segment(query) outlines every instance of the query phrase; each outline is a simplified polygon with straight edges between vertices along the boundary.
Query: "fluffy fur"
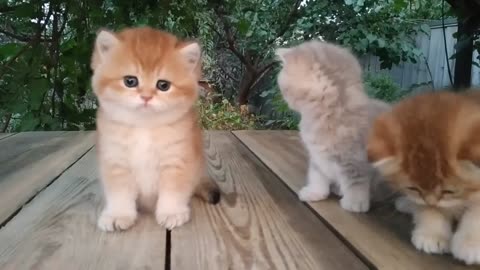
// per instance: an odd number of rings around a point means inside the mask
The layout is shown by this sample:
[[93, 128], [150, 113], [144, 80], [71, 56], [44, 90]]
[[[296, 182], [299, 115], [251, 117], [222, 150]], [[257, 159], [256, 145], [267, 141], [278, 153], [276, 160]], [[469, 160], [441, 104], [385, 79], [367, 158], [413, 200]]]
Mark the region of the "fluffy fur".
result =
[[[368, 140], [368, 158], [385, 177], [391, 185], [404, 194], [397, 202], [397, 210], [413, 214], [415, 226], [412, 236], [412, 241], [415, 247], [428, 253], [442, 253], [451, 251], [455, 257], [469, 264], [480, 263], [480, 167], [480, 109], [479, 94], [470, 92], [462, 95], [444, 91], [421, 94], [407, 98], [394, 106], [392, 110], [381, 115], [375, 122]], [[456, 232], [452, 233], [452, 222], [457, 219], [459, 223]]]
[[[101, 180], [103, 184], [106, 205], [98, 220], [98, 226], [104, 231], [125, 230], [132, 226], [136, 220], [138, 208], [154, 210], [157, 222], [169, 229], [182, 225], [190, 219], [189, 201], [194, 193], [213, 203], [219, 201], [219, 191], [215, 183], [208, 178], [205, 171], [201, 130], [197, 123], [197, 117], [194, 105], [198, 97], [198, 82], [201, 66], [201, 49], [197, 43], [182, 41], [168, 33], [148, 28], [132, 28], [116, 33], [104, 30], [100, 31], [97, 36], [91, 64], [93, 70], [92, 85], [100, 105], [97, 115], [97, 146]], [[163, 80], [164, 92], [157, 85], [159, 80]], [[125, 76], [135, 76], [137, 84], [133, 84], [132, 77]]]
[[316, 201], [326, 199], [329, 195], [332, 186], [340, 189], [339, 195], [343, 196], [340, 203], [343, 208], [350, 211], [359, 212], [368, 211], [370, 204], [370, 190], [371, 182], [375, 175], [375, 171], [367, 160], [365, 145], [366, 136], [375, 116], [388, 109], [389, 105], [378, 100], [369, 99], [363, 88], [361, 68], [357, 60], [349, 50], [329, 43], [317, 41], [310, 41], [295, 47], [278, 49], [276, 53], [282, 62], [283, 67], [278, 76], [278, 84], [284, 98], [290, 107], [301, 114], [300, 134], [309, 154], [309, 167], [307, 177], [307, 184], [299, 192], [299, 198], [304, 201]]

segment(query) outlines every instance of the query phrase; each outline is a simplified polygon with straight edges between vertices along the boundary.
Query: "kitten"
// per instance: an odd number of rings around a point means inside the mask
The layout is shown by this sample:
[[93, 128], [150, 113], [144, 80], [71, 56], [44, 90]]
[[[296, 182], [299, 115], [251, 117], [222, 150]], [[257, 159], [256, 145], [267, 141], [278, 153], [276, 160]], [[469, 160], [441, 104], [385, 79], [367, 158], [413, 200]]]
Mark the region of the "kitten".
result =
[[[393, 187], [401, 191], [403, 195], [396, 203], [398, 210], [413, 214], [415, 226], [411, 240], [416, 248], [428, 253], [443, 253], [451, 251], [455, 257], [469, 264], [480, 263], [480, 166], [480, 103], [471, 97], [480, 96], [475, 93], [457, 94], [443, 91], [415, 95], [402, 100], [389, 111], [379, 116], [372, 128], [367, 147], [369, 159]], [[460, 221], [456, 231], [452, 234], [452, 223], [456, 220]]]
[[98, 226], [104, 231], [125, 230], [132, 226], [137, 218], [137, 208], [154, 209], [157, 222], [169, 229], [182, 225], [190, 219], [189, 201], [194, 192], [211, 203], [218, 203], [220, 195], [219, 190], [215, 183], [207, 177], [203, 152], [202, 132], [197, 123], [197, 113], [194, 106], [198, 96], [198, 83], [201, 67], [201, 49], [198, 43], [178, 40], [174, 35], [146, 27], [126, 29], [117, 33], [104, 30], [99, 31], [96, 39], [91, 65], [93, 71], [92, 86], [100, 104], [97, 114], [97, 146], [100, 170], [100, 177], [103, 184], [106, 205], [98, 220]]
[[280, 48], [275, 51], [283, 64], [283, 68], [278, 75], [278, 84], [283, 96], [290, 108], [300, 113], [301, 117], [300, 127], [300, 135], [309, 153], [309, 166], [307, 174], [307, 184], [299, 192], [299, 198], [303, 201], [316, 201], [325, 199], [329, 196], [331, 187], [338, 188], [342, 197], [340, 204], [344, 209], [355, 212], [363, 212], [368, 211], [370, 204], [370, 190], [371, 182], [376, 173], [372, 166], [368, 163], [365, 146], [366, 136], [374, 117], [380, 113], [389, 109], [389, 105], [379, 100], [370, 99], [365, 92], [362, 83], [362, 71], [358, 61], [349, 50], [329, 43], [317, 41], [310, 41], [292, 48]]

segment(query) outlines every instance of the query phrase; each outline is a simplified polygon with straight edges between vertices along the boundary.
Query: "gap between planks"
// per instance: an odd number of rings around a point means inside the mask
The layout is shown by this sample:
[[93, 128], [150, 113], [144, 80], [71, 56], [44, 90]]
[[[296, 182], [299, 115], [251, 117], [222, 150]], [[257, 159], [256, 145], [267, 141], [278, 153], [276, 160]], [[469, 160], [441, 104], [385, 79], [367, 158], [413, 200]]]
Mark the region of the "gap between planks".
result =
[[[332, 224], [331, 224], [316, 211], [307, 203], [302, 203], [318, 218], [319, 218], [326, 227], [344, 244], [370, 269], [374, 270], [379, 269], [351, 243], [339, 232], [335, 228]], [[255, 152], [251, 150], [249, 146], [240, 139], [235, 132], [232, 132], [233, 136], [247, 149], [251, 152], [253, 156], [269, 170], [272, 174], [276, 176], [278, 182], [296, 196], [297, 196], [297, 192], [294, 191], [291, 187], [281, 180], [281, 176], [280, 176], [261, 159]]]
[[24, 206], [28, 204], [39, 194], [46, 189], [58, 179], [68, 170], [73, 166], [91, 150], [95, 147], [91, 145], [91, 147], [71, 164], [63, 170], [60, 174], [55, 177], [48, 183], [34, 194], [24, 203], [1, 223], [0, 224], [0, 229], [3, 227], [19, 213]]
[[0, 133], [0, 140], [6, 139], [15, 135], [19, 133]]
[[193, 204], [193, 219], [188, 223], [172, 231], [171, 268], [175, 270], [194, 269], [285, 269], [316, 269], [370, 269], [323, 224], [321, 220], [300, 202], [295, 197], [284, 185], [280, 184], [276, 175], [271, 173], [255, 156], [251, 151], [242, 144], [229, 132], [210, 132], [207, 135], [205, 146], [210, 176], [220, 185], [223, 197], [219, 205], [208, 205], [197, 200]]
[[[338, 200], [334, 198], [319, 202], [312, 202], [306, 203], [337, 231], [379, 269], [394, 269], [398, 270], [409, 269], [478, 269], [478, 267], [467, 266], [448, 255], [430, 255], [417, 250], [410, 241], [411, 227], [411, 219], [406, 215], [398, 213], [390, 201], [385, 201], [385, 196], [373, 196], [375, 206], [368, 213], [360, 214], [351, 213], [342, 209], [339, 205]], [[308, 158], [297, 131], [234, 131], [235, 136], [239, 139], [269, 168], [292, 190], [296, 192], [303, 186], [308, 163]]]
[[92, 132], [24, 132], [10, 136], [5, 140], [0, 140], [1, 146], [6, 152], [1, 153], [0, 158], [3, 163], [0, 169], [0, 201], [2, 205], [0, 209], [0, 226], [4, 226], [8, 221], [12, 219], [25, 204], [33, 199], [46, 186], [50, 184], [70, 167], [94, 145]]

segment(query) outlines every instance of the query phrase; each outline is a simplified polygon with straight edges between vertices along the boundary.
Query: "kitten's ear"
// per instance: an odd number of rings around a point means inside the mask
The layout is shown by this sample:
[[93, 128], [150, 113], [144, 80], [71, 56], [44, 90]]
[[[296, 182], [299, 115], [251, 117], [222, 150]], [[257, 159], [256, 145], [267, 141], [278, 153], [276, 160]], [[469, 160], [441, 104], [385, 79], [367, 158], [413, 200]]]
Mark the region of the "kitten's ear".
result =
[[469, 180], [476, 181], [480, 181], [480, 169], [479, 164], [476, 164], [476, 163], [469, 160], [460, 160], [458, 161], [459, 169], [459, 173], [462, 178]]
[[116, 46], [119, 44], [119, 40], [114, 33], [104, 29], [100, 29], [97, 33], [97, 36], [95, 42], [94, 51], [91, 63], [91, 68], [94, 70], [100, 64], [105, 60], [105, 56]]
[[187, 44], [180, 49], [180, 54], [184, 57], [188, 64], [189, 69], [190, 71], [194, 71], [198, 67], [201, 60], [201, 57], [202, 53], [200, 45], [196, 42], [192, 42]]
[[288, 59], [291, 54], [292, 49], [290, 48], [279, 48], [275, 50], [275, 54], [280, 61], [284, 64], [286, 63]]

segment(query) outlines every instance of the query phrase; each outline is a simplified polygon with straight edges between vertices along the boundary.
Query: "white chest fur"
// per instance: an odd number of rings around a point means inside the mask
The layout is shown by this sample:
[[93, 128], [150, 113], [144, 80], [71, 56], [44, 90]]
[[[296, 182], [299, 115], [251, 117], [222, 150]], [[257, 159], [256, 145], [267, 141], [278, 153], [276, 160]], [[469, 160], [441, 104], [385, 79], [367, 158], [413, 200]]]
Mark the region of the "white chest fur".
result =
[[147, 130], [135, 130], [130, 139], [131, 140], [126, 155], [134, 178], [138, 185], [140, 193], [145, 194], [151, 194], [156, 192], [157, 187], [157, 183], [160, 179], [159, 171], [160, 167], [160, 157], [158, 141], [155, 141], [154, 134]]

